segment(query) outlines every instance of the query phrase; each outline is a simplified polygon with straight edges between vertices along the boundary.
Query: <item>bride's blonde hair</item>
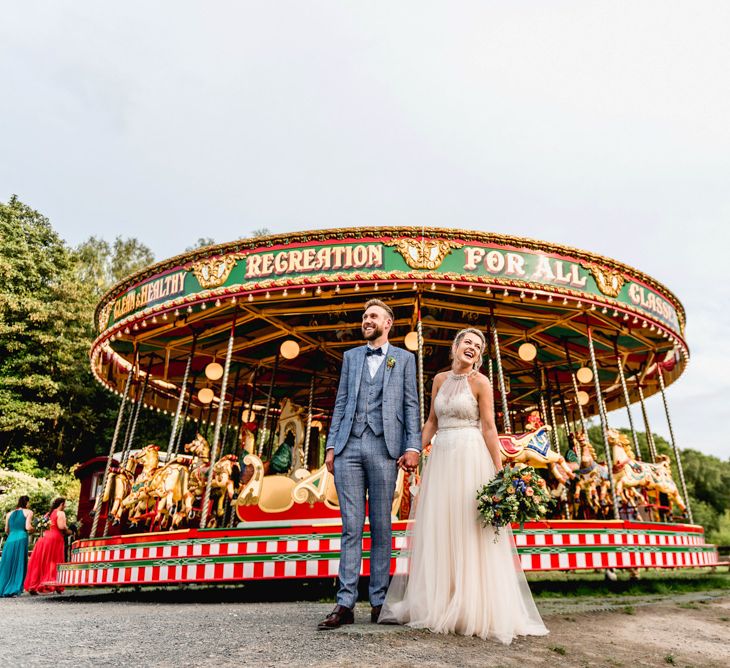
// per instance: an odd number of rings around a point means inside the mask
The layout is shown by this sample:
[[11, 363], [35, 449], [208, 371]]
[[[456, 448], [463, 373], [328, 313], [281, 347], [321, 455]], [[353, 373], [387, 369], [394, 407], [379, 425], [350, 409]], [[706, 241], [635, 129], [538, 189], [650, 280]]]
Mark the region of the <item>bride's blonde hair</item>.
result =
[[468, 334], [472, 334], [476, 336], [481, 340], [482, 348], [481, 352], [477, 360], [473, 363], [473, 367], [475, 370], [481, 368], [483, 361], [483, 357], [486, 350], [486, 339], [484, 335], [480, 330], [473, 328], [466, 328], [457, 332], [452, 343], [450, 354], [450, 359], [454, 359], [454, 353], [463, 339]]

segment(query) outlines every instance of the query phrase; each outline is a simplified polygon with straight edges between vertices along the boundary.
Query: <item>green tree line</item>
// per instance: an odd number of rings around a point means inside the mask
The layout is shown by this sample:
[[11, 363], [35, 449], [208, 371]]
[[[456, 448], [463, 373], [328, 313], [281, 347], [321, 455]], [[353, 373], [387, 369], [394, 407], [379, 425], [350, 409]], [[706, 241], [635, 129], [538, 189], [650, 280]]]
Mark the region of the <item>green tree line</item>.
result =
[[[88, 353], [94, 336], [93, 311], [102, 294], [117, 281], [155, 261], [151, 250], [137, 240], [118, 237], [111, 243], [94, 236], [74, 248], [65, 243], [53, 229], [49, 220], [13, 195], [7, 203], [0, 203], [0, 467], [39, 475], [60, 466], [65, 468], [109, 451], [119, 400], [96, 383], [90, 371]], [[685, 477], [695, 519], [730, 543], [730, 462], [688, 448], [682, 454]], [[169, 421], [155, 412], [141, 411], [138, 432], [142, 438], [159, 442], [168, 438]], [[658, 451], [671, 457], [675, 480], [679, 481], [671, 445], [655, 433], [654, 438]], [[602, 439], [598, 426], [590, 428], [589, 435], [600, 454]], [[188, 250], [214, 243], [214, 239], [200, 238]], [[645, 433], [638, 434], [643, 453], [648, 451]], [[253, 236], [269, 233], [264, 229], [253, 231]]]

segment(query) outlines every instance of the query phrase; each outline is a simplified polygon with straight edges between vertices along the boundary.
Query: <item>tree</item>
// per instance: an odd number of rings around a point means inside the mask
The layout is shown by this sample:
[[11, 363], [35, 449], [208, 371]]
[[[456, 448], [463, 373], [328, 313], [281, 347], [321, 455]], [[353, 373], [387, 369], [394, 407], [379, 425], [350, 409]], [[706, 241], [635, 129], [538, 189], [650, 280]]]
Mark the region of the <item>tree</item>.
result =
[[[152, 252], [137, 240], [118, 237], [111, 245], [94, 236], [75, 250], [70, 249], [53, 230], [48, 219], [13, 196], [7, 204], [0, 203], [0, 465], [19, 463], [29, 458], [46, 467], [82, 461], [107, 450], [113, 430], [118, 404], [116, 398], [96, 383], [89, 369], [88, 354], [94, 336], [93, 313], [100, 294], [129, 273], [142, 268], [153, 261]], [[161, 419], [155, 414], [146, 416], [143, 421], [153, 431], [161, 427]]]
[[78, 346], [77, 327], [67, 321], [69, 313], [84, 299], [75, 286], [72, 256], [52, 228], [47, 218], [22, 203], [14, 195], [7, 204], [0, 204], [0, 459], [14, 447], [23, 445], [56, 423], [61, 415], [60, 394], [62, 387], [60, 378], [75, 358]]
[[154, 262], [154, 255], [148, 247], [134, 238], [124, 239], [118, 235], [112, 244], [93, 235], [75, 249], [79, 281], [92, 285], [96, 295], [100, 295], [108, 289], [115, 283], [122, 280], [131, 274], [143, 269]]
[[208, 237], [200, 237], [192, 246], [186, 247], [185, 252], [190, 252], [203, 247], [215, 245], [215, 239]]

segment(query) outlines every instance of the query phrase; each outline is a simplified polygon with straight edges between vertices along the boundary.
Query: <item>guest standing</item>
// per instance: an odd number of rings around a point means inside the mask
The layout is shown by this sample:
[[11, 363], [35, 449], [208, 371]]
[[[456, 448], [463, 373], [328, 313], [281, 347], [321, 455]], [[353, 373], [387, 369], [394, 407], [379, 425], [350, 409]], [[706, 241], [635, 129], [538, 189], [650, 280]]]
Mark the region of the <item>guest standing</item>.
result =
[[33, 512], [27, 508], [29, 501], [29, 497], [24, 495], [19, 498], [16, 508], [8, 513], [5, 520], [5, 532], [7, 536], [0, 561], [0, 597], [13, 597], [21, 594], [28, 564], [28, 532], [32, 530], [32, 522]]
[[24, 587], [31, 594], [55, 592], [60, 593], [64, 590], [57, 583], [57, 566], [65, 560], [65, 535], [70, 533], [66, 523], [65, 506], [66, 498], [60, 497], [52, 502], [49, 519], [50, 525], [36, 544], [31, 555], [28, 566], [28, 573], [25, 580]]

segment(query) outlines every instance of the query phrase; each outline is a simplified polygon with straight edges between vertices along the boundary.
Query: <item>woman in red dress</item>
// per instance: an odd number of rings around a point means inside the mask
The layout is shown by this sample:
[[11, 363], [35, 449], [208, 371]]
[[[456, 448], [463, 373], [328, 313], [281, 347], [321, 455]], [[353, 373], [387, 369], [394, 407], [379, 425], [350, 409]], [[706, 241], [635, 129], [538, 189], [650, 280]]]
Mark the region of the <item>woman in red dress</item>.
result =
[[57, 565], [65, 560], [65, 536], [71, 532], [67, 529], [65, 510], [65, 498], [59, 497], [53, 501], [49, 517], [50, 525], [35, 545], [28, 564], [28, 571], [23, 587], [31, 594], [55, 592], [59, 593], [63, 592], [63, 587], [57, 585]]

